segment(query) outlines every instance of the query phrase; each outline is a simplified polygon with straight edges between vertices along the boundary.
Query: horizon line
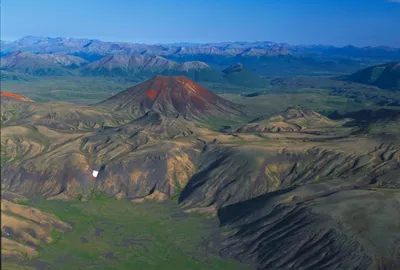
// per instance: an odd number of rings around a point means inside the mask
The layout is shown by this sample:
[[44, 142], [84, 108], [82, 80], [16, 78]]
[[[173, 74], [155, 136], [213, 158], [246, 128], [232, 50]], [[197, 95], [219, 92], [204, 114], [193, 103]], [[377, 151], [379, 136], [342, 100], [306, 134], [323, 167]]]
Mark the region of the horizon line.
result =
[[290, 43], [264, 40], [244, 41], [237, 40], [235, 41], [221, 41], [199, 42], [195, 42], [181, 41], [161, 43], [162, 42], [152, 43], [137, 42], [127, 41], [123, 41], [116, 39], [87, 38], [85, 37], [73, 37], [59, 36], [55, 37], [45, 36], [27, 35], [13, 40], [0, 38], [0, 41], [5, 42], [14, 42], [28, 37], [33, 38], [46, 38], [55, 39], [60, 38], [64, 39], [87, 40], [92, 41], [94, 40], [103, 42], [118, 43], [138, 44], [143, 45], [154, 45], [158, 46], [167, 45], [183, 44], [200, 45], [218, 44], [229, 43], [259, 43], [257, 42], [273, 43], [278, 45], [301, 46], [328, 46], [336, 48], [354, 47], [357, 48], [370, 48], [368, 47], [375, 48], [386, 47], [396, 49], [400, 49], [400, 47], [393, 46], [387, 45], [379, 45], [375, 46], [369, 45], [361, 46], [357, 46], [350, 44], [340, 46], [336, 45], [318, 43], [300, 44], [295, 45]]

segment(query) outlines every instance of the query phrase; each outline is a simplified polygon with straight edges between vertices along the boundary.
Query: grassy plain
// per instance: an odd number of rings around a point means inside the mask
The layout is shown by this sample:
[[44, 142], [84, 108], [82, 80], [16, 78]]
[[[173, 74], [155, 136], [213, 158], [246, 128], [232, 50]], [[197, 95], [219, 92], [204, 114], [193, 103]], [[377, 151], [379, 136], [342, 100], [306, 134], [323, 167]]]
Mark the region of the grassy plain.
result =
[[169, 201], [164, 203], [150, 202], [134, 204], [127, 200], [120, 200], [102, 195], [96, 195], [89, 202], [77, 201], [55, 201], [41, 200], [20, 202], [32, 206], [43, 211], [54, 214], [73, 226], [73, 231], [65, 233], [54, 232], [52, 244], [43, 245], [39, 257], [16, 264], [7, 264], [6, 269], [26, 269], [23, 267], [31, 267], [39, 269], [246, 269], [247, 267], [236, 262], [222, 259], [214, 252], [220, 233], [216, 221], [201, 214], [192, 213], [188, 214], [179, 209], [175, 202]]
[[1, 91], [21, 94], [29, 97], [35, 101], [39, 102], [60, 101], [82, 104], [88, 104], [101, 101], [137, 83], [134, 82], [128, 82], [121, 80], [111, 78], [91, 77], [42, 77], [35, 80], [28, 81], [8, 80], [3, 80], [1, 83]]
[[[265, 87], [251, 88], [228, 84], [200, 82], [198, 83], [203, 86], [227, 99], [248, 106], [253, 115], [271, 115], [281, 111], [289, 106], [298, 105], [303, 105], [326, 115], [336, 110], [342, 113], [368, 108], [376, 108], [388, 105], [398, 107], [400, 106], [400, 93], [392, 92], [374, 87], [360, 84], [336, 81], [326, 77], [319, 77], [270, 77], [265, 80]], [[136, 85], [139, 81], [130, 81], [119, 78], [105, 77], [41, 77], [34, 80], [2, 80], [1, 90], [24, 95], [38, 102], [62, 101], [80, 104], [92, 104], [106, 99], [129, 87]], [[260, 93], [253, 97], [246, 97], [239, 95], [245, 93]]]

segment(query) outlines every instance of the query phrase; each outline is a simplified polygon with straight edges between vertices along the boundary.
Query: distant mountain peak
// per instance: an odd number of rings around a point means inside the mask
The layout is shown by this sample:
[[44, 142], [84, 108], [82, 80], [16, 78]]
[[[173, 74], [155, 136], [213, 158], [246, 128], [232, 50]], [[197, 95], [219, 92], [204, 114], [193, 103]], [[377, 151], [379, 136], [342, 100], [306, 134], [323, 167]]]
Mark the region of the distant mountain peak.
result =
[[109, 55], [87, 65], [83, 71], [84, 74], [104, 74], [113, 73], [113, 71], [122, 72], [128, 74], [143, 71], [153, 72], [161, 70], [166, 71], [170, 70], [173, 71], [181, 71], [186, 72], [192, 70], [211, 69], [205, 62], [195, 61], [179, 63], [169, 60], [161, 56], [146, 55], [140, 54], [134, 54], [132, 55]]

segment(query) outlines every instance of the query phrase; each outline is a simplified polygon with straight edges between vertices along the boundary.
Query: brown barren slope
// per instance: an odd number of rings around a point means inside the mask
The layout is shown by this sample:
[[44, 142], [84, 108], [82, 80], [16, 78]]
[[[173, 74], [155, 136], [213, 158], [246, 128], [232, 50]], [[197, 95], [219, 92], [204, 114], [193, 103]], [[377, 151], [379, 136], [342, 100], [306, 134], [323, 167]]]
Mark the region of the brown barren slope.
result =
[[[54, 229], [58, 231], [66, 231], [71, 229], [70, 225], [59, 220], [54, 216], [28, 206], [20, 205], [8, 200], [2, 199], [1, 202], [1, 224], [2, 228], [1, 251], [1, 255], [2, 261], [13, 260], [21, 260], [37, 256], [39, 246], [43, 243], [51, 243], [53, 240], [50, 234], [51, 230]], [[8, 194], [2, 192], [2, 197], [9, 198]]]

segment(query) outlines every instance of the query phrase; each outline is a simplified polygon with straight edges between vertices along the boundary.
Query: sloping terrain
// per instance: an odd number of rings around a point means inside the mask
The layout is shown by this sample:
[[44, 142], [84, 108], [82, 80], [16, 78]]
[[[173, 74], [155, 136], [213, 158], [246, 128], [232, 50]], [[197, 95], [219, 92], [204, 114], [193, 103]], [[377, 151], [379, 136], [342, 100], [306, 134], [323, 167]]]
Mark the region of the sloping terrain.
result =
[[383, 89], [400, 90], [400, 62], [398, 61], [396, 62], [392, 62], [385, 64], [374, 66], [369, 67], [352, 74], [345, 76], [338, 77], [337, 79], [342, 80], [360, 83], [373, 85]]
[[118, 113], [131, 116], [132, 118], [136, 118], [151, 110], [160, 112], [163, 116], [172, 117], [182, 117], [185, 119], [200, 119], [210, 117], [219, 118], [236, 118], [245, 116], [244, 108], [221, 98], [210, 91], [196, 84], [188, 78], [181, 76], [173, 77], [161, 76], [157, 76], [152, 79], [128, 89], [106, 100], [95, 105], [97, 107], [106, 108]]
[[332, 191], [322, 184], [316, 184], [285, 191], [273, 192], [247, 201], [222, 208], [218, 214], [223, 225], [233, 229], [229, 239], [222, 244], [226, 247], [221, 252], [227, 256], [232, 256], [242, 261], [253, 262], [261, 269], [399, 269], [399, 249], [398, 224], [399, 220], [398, 199], [400, 195], [398, 190], [376, 189], [364, 189]]
[[58, 219], [54, 216], [34, 208], [18, 204], [3, 198], [12, 198], [13, 194], [2, 193], [1, 208], [2, 233], [1, 250], [2, 263], [3, 262], [28, 259], [39, 255], [40, 245], [44, 243], [48, 244], [53, 242], [54, 239], [51, 236], [51, 230], [54, 230], [64, 232], [72, 229], [70, 225]]
[[227, 240], [223, 242], [222, 254], [253, 265], [258, 269], [347, 269], [356, 266], [360, 269], [397, 269], [399, 253], [398, 244], [400, 240], [398, 206], [399, 208], [400, 147], [397, 140], [396, 145], [382, 145], [376, 149], [371, 149], [372, 142], [344, 139], [327, 139], [333, 143], [319, 143], [318, 138], [299, 144], [304, 138], [292, 139], [280, 136], [275, 139], [269, 138], [267, 143], [253, 143], [253, 145], [228, 148], [221, 146], [209, 146], [207, 151], [203, 153], [196, 174], [191, 178], [178, 199], [184, 207], [211, 211], [217, 214], [222, 226], [231, 230]]
[[115, 118], [109, 113], [104, 110], [94, 108], [85, 106], [72, 106], [68, 103], [41, 103], [35, 102], [26, 97], [16, 94], [4, 92], [1, 92], [1, 127], [21, 125], [30, 125], [32, 126], [39, 125], [66, 130], [85, 130], [95, 128], [100, 128], [104, 126], [112, 126], [119, 123], [117, 118]]
[[[157, 187], [158, 192], [172, 195], [182, 188], [194, 169], [192, 159], [204, 144], [200, 141], [187, 141], [179, 142], [167, 141], [172, 139], [190, 137], [209, 132], [182, 118], [169, 117], [163, 110], [145, 112], [141, 117], [128, 121], [120, 116], [112, 116], [107, 110], [94, 107], [77, 106], [71, 107], [71, 104], [55, 103], [44, 104], [33, 102], [25, 102], [17, 100], [7, 103], [3, 100], [2, 148], [3, 186], [30, 196], [41, 193], [47, 197], [57, 196], [73, 198], [80, 194], [89, 194], [95, 183], [90, 171], [102, 169], [98, 180], [103, 181], [108, 193], [114, 194], [118, 193], [133, 197], [146, 196]], [[161, 85], [159, 94], [168, 96], [174, 91], [189, 91], [203, 90], [183, 77], [172, 77], [170, 81], [174, 83], [179, 80], [178, 88], [171, 88], [170, 82], [162, 77]], [[216, 107], [226, 104], [224, 100], [205, 90], [202, 97]], [[119, 160], [126, 156], [126, 171], [132, 171], [130, 179], [121, 176], [126, 172], [121, 170]], [[154, 171], [153, 163], [149, 168], [146, 162], [149, 158], [158, 164], [159, 170]], [[145, 184], [137, 179], [149, 176], [152, 180]], [[122, 179], [127, 182], [125, 189], [118, 186]], [[7, 112], [19, 110], [9, 118]], [[188, 83], [189, 89], [183, 89], [182, 83]], [[216, 101], [206, 99], [216, 97]]]
[[[94, 106], [73, 106], [61, 103], [45, 104], [8, 98], [3, 110], [29, 108], [28, 115], [16, 114], [1, 126], [2, 189], [34, 199], [41, 196], [55, 200], [89, 200], [98, 192], [135, 203], [157, 200], [165, 201], [177, 199], [180, 207], [187, 212], [201, 212], [215, 215], [226, 233], [217, 246], [223, 257], [236, 259], [259, 269], [348, 269], [397, 269], [400, 237], [399, 195], [400, 183], [400, 146], [398, 134], [396, 113], [385, 113], [396, 115], [385, 122], [373, 121], [368, 125], [383, 124], [366, 130], [358, 115], [345, 115], [355, 122], [332, 120], [304, 107], [291, 107], [277, 116], [258, 121], [259, 127], [253, 127], [251, 123], [225, 133], [209, 130], [196, 120], [207, 114], [210, 122], [219, 117], [229, 118], [233, 112], [239, 118], [245, 109], [213, 94], [183, 77], [156, 77]], [[95, 261], [99, 254], [93, 251], [90, 259]], [[81, 207], [93, 207], [90, 200]], [[96, 126], [101, 119], [109, 123]], [[101, 209], [113, 204], [110, 200]], [[62, 215], [71, 216], [71, 210]], [[49, 114], [54, 118], [42, 118]], [[99, 175], [92, 176], [95, 169]], [[56, 116], [49, 110], [56, 110]]]

